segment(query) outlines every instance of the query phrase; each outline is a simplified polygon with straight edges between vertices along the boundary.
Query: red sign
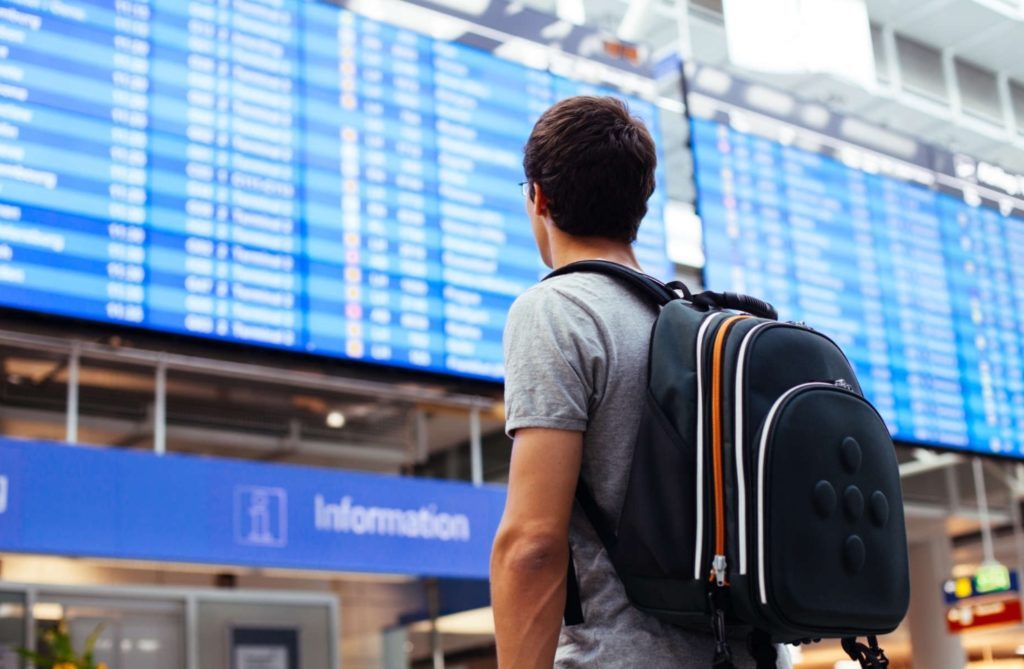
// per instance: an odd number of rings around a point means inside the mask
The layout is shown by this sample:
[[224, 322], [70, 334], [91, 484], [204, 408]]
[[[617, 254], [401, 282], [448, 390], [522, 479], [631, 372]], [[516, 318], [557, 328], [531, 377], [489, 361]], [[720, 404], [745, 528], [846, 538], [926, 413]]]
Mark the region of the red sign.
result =
[[996, 625], [1021, 623], [1024, 619], [1020, 599], [1015, 596], [995, 598], [974, 602], [965, 602], [948, 610], [946, 618], [949, 633], [960, 633], [967, 630]]

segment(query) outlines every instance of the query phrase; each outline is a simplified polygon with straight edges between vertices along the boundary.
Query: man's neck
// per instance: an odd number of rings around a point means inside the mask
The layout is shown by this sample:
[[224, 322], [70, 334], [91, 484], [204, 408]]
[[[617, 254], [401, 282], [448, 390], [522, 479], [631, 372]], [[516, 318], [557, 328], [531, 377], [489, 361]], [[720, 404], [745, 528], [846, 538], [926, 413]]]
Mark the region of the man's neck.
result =
[[641, 269], [634, 252], [632, 245], [624, 242], [601, 238], [582, 238], [565, 235], [553, 245], [551, 258], [554, 269], [577, 261], [598, 259], [618, 263], [639, 270]]

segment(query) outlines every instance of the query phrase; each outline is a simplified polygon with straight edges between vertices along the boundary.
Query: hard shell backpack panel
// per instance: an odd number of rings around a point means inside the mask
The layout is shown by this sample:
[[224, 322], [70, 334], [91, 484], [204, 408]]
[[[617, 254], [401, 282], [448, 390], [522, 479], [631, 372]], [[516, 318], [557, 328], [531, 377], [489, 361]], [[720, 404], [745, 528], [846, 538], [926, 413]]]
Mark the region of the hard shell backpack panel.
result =
[[[803, 324], [779, 322], [772, 306], [748, 296], [709, 292], [693, 295], [679, 281], [667, 285], [620, 265], [604, 261], [582, 261], [555, 270], [547, 278], [574, 272], [594, 272], [613, 277], [661, 308], [651, 334], [647, 389], [624, 502], [615, 527], [593, 501], [586, 481], [580, 479], [575, 497], [603, 542], [633, 605], [668, 623], [713, 632], [716, 639], [715, 667], [731, 667], [731, 650], [726, 641], [726, 625], [752, 629], [752, 646], [759, 668], [776, 666], [773, 643], [796, 643], [825, 638], [842, 638], [844, 650], [866, 668], [889, 665], [874, 637], [896, 629], [909, 605], [909, 574], [900, 478], [893, 443], [884, 421], [863, 395], [849, 360], [831, 339]], [[571, 559], [566, 624], [583, 622]]]

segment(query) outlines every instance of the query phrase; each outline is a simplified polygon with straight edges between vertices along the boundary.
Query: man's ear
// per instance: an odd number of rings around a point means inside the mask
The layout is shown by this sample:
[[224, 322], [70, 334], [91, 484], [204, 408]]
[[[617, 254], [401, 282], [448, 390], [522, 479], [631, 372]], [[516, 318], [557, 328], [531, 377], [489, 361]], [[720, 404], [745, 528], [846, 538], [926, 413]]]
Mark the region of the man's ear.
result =
[[545, 217], [549, 215], [549, 203], [541, 187], [537, 182], [531, 183], [532, 191], [531, 206], [536, 216]]

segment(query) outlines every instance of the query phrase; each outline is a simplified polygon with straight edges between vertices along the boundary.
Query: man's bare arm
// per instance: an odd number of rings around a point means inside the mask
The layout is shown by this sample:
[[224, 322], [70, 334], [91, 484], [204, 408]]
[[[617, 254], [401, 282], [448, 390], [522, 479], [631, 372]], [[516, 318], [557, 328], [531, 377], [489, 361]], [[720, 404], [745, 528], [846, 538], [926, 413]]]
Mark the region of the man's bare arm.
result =
[[499, 667], [503, 669], [552, 669], [564, 609], [568, 554], [568, 528], [582, 455], [582, 433], [555, 429], [528, 428], [516, 431], [511, 459], [507, 502], [494, 544], [491, 561], [491, 583]]

